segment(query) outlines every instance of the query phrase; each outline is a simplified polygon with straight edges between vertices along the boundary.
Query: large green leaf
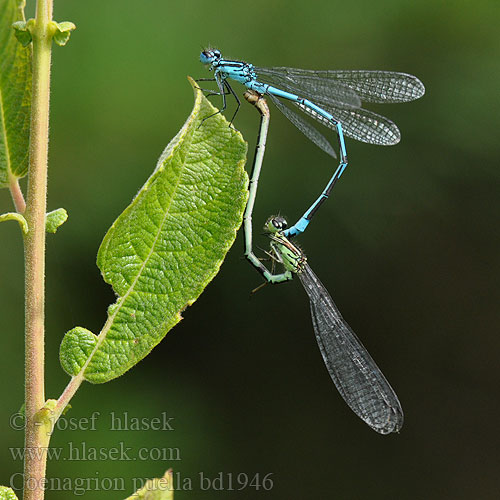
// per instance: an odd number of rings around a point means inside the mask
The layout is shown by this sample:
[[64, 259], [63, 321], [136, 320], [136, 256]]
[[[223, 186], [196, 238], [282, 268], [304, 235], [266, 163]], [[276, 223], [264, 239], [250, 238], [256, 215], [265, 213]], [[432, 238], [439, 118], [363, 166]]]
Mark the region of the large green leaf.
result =
[[12, 23], [24, 20], [23, 9], [25, 0], [0, 0], [0, 187], [5, 187], [9, 185], [9, 176], [20, 178], [26, 175], [28, 167], [28, 157], [31, 93], [31, 73], [30, 56], [31, 46], [23, 47], [16, 38], [12, 27]]
[[181, 312], [195, 301], [217, 273], [241, 223], [247, 196], [248, 179], [244, 169], [247, 144], [220, 113], [204, 121], [203, 119], [217, 112], [192, 81], [195, 91], [195, 106], [187, 122], [161, 155], [155, 170], [133, 201], [110, 228], [100, 247], [97, 262], [105, 281], [112, 285], [119, 300], [108, 309], [108, 321], [98, 337], [84, 328], [78, 327], [67, 333], [62, 343], [60, 355], [62, 366], [71, 376], [82, 372], [85, 379], [94, 383], [102, 383], [121, 375], [149, 353], [171, 328], [182, 319]]

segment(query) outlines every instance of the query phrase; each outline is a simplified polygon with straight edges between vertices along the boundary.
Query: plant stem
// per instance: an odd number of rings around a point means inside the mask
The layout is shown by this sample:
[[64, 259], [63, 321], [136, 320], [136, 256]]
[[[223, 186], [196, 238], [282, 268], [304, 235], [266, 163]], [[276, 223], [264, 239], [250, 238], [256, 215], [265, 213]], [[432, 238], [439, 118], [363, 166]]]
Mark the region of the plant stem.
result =
[[64, 411], [69, 402], [72, 398], [82, 383], [84, 379], [83, 378], [83, 369], [81, 373], [73, 377], [68, 384], [59, 398], [53, 412], [53, 424], [55, 424]]
[[11, 194], [17, 213], [22, 214], [26, 211], [26, 203], [22, 192], [20, 188], [19, 181], [18, 177], [12, 177], [9, 184], [9, 187]]
[[43, 426], [37, 425], [36, 414], [45, 404], [44, 382], [44, 318], [45, 226], [47, 179], [48, 137], [51, 51], [51, 34], [48, 27], [52, 19], [52, 0], [37, 0], [35, 23], [32, 31], [33, 47], [33, 77], [30, 138], [29, 178], [25, 216], [29, 229], [25, 239], [25, 396], [26, 428], [25, 433], [24, 500], [43, 500], [44, 494], [43, 480], [45, 476], [46, 464], [46, 449], [50, 437]]

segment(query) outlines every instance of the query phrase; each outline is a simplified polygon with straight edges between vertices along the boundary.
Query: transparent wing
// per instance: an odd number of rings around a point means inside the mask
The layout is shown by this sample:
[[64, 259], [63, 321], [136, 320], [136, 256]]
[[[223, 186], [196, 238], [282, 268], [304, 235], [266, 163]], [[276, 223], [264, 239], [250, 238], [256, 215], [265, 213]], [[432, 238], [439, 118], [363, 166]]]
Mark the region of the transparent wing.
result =
[[422, 82], [416, 77], [412, 75], [404, 73], [388, 71], [352, 70], [334, 70], [324, 72], [331, 78], [354, 90], [363, 101], [377, 103], [397, 103], [408, 102], [419, 98], [423, 96], [425, 92], [425, 88]]
[[[377, 145], [393, 145], [399, 143], [401, 136], [398, 127], [389, 119], [368, 110], [361, 108], [353, 109], [329, 108], [324, 109], [331, 114], [342, 124], [342, 128], [345, 135], [359, 141]], [[336, 131], [335, 125], [325, 118], [309, 108], [299, 103], [294, 102], [301, 110], [323, 125]]]
[[422, 97], [425, 92], [425, 87], [417, 77], [404, 73], [388, 71], [370, 70], [309, 70], [281, 67], [255, 68], [257, 75], [262, 76], [263, 83], [269, 83], [298, 94], [302, 97], [310, 98], [313, 102], [342, 107], [346, 105], [352, 107], [361, 107], [361, 101], [379, 103], [398, 103], [411, 101]]
[[319, 104], [341, 107], [345, 106], [350, 107], [361, 107], [361, 101], [357, 93], [339, 80], [327, 79], [316, 74], [320, 72], [282, 67], [276, 67], [272, 68], [255, 68], [258, 78], [262, 78], [262, 83], [270, 84], [278, 88], [298, 95]]
[[328, 140], [315, 128], [306, 121], [298, 114], [293, 111], [285, 105], [277, 98], [270, 94], [268, 95], [277, 107], [286, 117], [293, 124], [309, 139], [321, 149], [331, 156], [336, 158], [337, 156], [332, 146]]
[[309, 297], [310, 302], [313, 326], [321, 353], [330, 375], [341, 395], [351, 409], [374, 430], [382, 434], [397, 432], [401, 429], [403, 422], [403, 412], [399, 401], [394, 391], [356, 335], [342, 317], [327, 290], [307, 264], [304, 270], [298, 275]]

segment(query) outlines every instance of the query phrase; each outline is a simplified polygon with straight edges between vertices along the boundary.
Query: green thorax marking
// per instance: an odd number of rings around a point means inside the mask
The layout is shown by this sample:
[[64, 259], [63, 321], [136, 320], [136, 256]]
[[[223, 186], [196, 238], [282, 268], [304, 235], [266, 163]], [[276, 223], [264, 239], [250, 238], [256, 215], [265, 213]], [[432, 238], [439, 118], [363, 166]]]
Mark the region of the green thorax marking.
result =
[[276, 255], [286, 270], [295, 273], [300, 274], [306, 265], [307, 259], [305, 255], [300, 248], [293, 244], [285, 237], [281, 231], [278, 232], [271, 235], [271, 246]]

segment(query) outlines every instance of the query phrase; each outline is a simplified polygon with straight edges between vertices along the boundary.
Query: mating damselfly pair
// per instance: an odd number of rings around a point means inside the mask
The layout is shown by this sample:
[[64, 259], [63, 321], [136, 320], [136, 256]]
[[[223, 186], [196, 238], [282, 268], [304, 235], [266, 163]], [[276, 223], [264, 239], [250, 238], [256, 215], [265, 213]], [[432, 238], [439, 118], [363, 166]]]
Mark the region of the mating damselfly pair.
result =
[[319, 71], [298, 69], [283, 67], [263, 68], [241, 61], [224, 59], [220, 51], [216, 49], [206, 49], [201, 52], [200, 59], [214, 74], [214, 78], [223, 101], [222, 112], [226, 107], [226, 95], [233, 95], [238, 104], [233, 120], [241, 103], [228, 81], [232, 79], [259, 93], [268, 97], [289, 120], [315, 144], [331, 156], [336, 157], [335, 150], [327, 139], [314, 127], [300, 115], [285, 105], [280, 99], [290, 102], [301, 111], [326, 127], [336, 131], [339, 149], [339, 164], [320, 195], [296, 223], [284, 231], [286, 237], [294, 236], [303, 232], [318, 209], [327, 198], [348, 164], [344, 135], [359, 141], [379, 145], [391, 145], [399, 143], [400, 135], [398, 127], [389, 119], [361, 107], [363, 102], [376, 103], [402, 103], [420, 98], [426, 92], [423, 84], [417, 77], [404, 73], [388, 71], [354, 70], [327, 70]]
[[[382, 103], [411, 101], [422, 96], [425, 90], [423, 84], [416, 77], [403, 73], [380, 71], [315, 71], [286, 68], [257, 68], [245, 62], [224, 59], [217, 49], [205, 49], [199, 58], [214, 71], [214, 77], [223, 100], [222, 112], [226, 107], [226, 95], [230, 93], [236, 98], [239, 110], [240, 101], [227, 80], [231, 78], [243, 84], [251, 90], [244, 95], [261, 112], [261, 122], [249, 187], [249, 197], [244, 217], [245, 255], [269, 283], [278, 283], [292, 279], [293, 275], [298, 275], [309, 297], [314, 330], [323, 359], [333, 381], [349, 407], [374, 430], [382, 434], [399, 431], [403, 423], [403, 412], [396, 394], [356, 335], [342, 317], [327, 290], [308, 265], [306, 255], [289, 239], [304, 231], [315, 213], [328, 196], [347, 165], [347, 157], [344, 135], [372, 144], [389, 145], [399, 143], [400, 135], [397, 126], [386, 118], [361, 108], [362, 101]], [[252, 239], [252, 216], [265, 147], [269, 122], [269, 110], [262, 96], [269, 97], [290, 121], [320, 148], [335, 158], [335, 151], [327, 139], [299, 115], [283, 104], [278, 98], [282, 98], [296, 105], [300, 110], [327, 127], [336, 130], [339, 146], [340, 161], [337, 168], [319, 197], [296, 223], [288, 229], [284, 218], [277, 216], [269, 218], [265, 227], [271, 239], [271, 257], [284, 266], [284, 273], [274, 274], [253, 254]]]

